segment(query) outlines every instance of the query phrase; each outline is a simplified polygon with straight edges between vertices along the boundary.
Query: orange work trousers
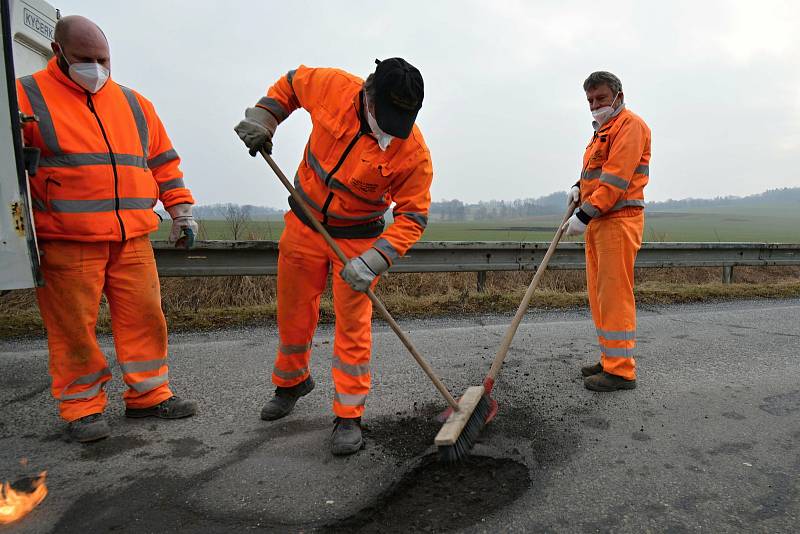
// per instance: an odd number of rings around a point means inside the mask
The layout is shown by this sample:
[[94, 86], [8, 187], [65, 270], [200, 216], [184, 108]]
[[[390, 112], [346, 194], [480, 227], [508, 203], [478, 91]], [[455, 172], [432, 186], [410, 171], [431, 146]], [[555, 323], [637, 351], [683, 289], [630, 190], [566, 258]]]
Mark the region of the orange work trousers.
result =
[[95, 331], [101, 297], [105, 293], [110, 309], [116, 356], [128, 388], [123, 397], [127, 407], [146, 408], [157, 404], [172, 396], [168, 383], [166, 322], [161, 308], [160, 289], [153, 251], [147, 235], [121, 242], [85, 242], [53, 240], [39, 242], [42, 255], [41, 268], [45, 283], [44, 287], [37, 288], [37, 297], [44, 325], [47, 331], [52, 394], [58, 400], [62, 418], [69, 421], [104, 411], [107, 401], [103, 385], [112, 378], [107, 361], [98, 344]]
[[[282, 387], [291, 387], [309, 378], [312, 340], [318, 322], [320, 299], [327, 284], [328, 273], [332, 271], [332, 283], [335, 320], [335, 333], [333, 350], [332, 373], [335, 388], [333, 410], [336, 416], [348, 418], [360, 417], [363, 413], [366, 399], [370, 389], [371, 326], [372, 304], [366, 294], [355, 291], [339, 276], [343, 265], [318, 233], [304, 224], [291, 211], [284, 217], [286, 225], [279, 243], [278, 278], [278, 325], [280, 341], [272, 375], [273, 384]], [[371, 247], [377, 238], [361, 239], [334, 239], [348, 258], [356, 257]]]
[[634, 263], [642, 242], [644, 216], [642, 208], [626, 208], [591, 221], [588, 226], [585, 237], [586, 245], [585, 251], [589, 300], [600, 348], [603, 371], [630, 380], [636, 379], [636, 362], [634, 356], [636, 341], [636, 308], [634, 294]]

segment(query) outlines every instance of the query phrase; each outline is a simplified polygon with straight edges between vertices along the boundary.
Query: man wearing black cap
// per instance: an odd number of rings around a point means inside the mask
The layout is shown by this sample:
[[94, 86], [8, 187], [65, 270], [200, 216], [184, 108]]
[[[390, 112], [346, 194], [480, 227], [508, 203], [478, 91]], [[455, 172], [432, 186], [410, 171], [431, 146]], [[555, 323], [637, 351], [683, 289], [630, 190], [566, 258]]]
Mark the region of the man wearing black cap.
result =
[[[278, 287], [278, 322], [280, 341], [272, 373], [275, 395], [260, 412], [263, 420], [275, 420], [290, 414], [297, 400], [315, 388], [309, 369], [312, 339], [318, 320], [320, 298], [331, 270], [336, 327], [333, 351], [334, 412], [336, 416], [332, 440], [333, 455], [355, 454], [363, 445], [361, 419], [370, 385], [371, 329], [372, 304], [365, 292], [376, 284], [379, 277], [421, 237], [427, 223], [432, 175], [430, 154], [415, 121], [422, 104], [424, 88], [420, 71], [399, 57], [376, 62], [376, 71], [364, 80], [339, 69], [299, 67], [277, 81], [234, 129], [253, 155], [262, 149], [271, 152], [275, 128], [300, 106], [311, 114], [312, 131], [294, 180], [296, 189], [350, 260], [344, 265], [332, 252], [293, 199], [289, 198], [290, 211], [285, 215], [286, 226], [279, 244]], [[393, 203], [393, 224], [385, 228], [384, 214]]]

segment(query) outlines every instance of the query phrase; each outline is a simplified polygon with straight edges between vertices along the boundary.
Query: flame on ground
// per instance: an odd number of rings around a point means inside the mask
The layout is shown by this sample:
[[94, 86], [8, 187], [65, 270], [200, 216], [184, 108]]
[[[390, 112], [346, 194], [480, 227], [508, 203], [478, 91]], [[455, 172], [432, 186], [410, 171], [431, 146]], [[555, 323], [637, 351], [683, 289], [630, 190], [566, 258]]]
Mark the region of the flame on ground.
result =
[[16, 490], [11, 487], [10, 483], [5, 482], [0, 489], [0, 524], [5, 524], [13, 522], [23, 517], [36, 507], [46, 496], [48, 492], [45, 482], [46, 474], [46, 470], [31, 482], [33, 490], [29, 492], [25, 492]]

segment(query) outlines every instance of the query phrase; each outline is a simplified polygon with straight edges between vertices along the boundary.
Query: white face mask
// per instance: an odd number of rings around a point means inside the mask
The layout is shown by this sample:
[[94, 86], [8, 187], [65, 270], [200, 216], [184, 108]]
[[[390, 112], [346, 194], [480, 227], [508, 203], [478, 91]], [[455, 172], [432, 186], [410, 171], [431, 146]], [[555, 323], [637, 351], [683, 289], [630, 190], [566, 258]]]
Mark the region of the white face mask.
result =
[[394, 137], [382, 131], [378, 125], [376, 120], [370, 112], [369, 109], [368, 102], [365, 95], [365, 108], [367, 117], [367, 121], [373, 134], [374, 135], [381, 150], [386, 151], [389, 145], [394, 138]]
[[87, 91], [93, 94], [99, 91], [106, 83], [110, 75], [109, 70], [98, 63], [70, 63], [67, 59], [63, 51], [63, 47], [59, 44], [61, 55], [69, 67], [69, 77], [78, 85]]
[[104, 86], [108, 79], [110, 74], [109, 70], [97, 63], [75, 63], [69, 65], [69, 74], [72, 80], [87, 91], [91, 93], [96, 93]]
[[615, 96], [610, 106], [605, 106], [591, 111], [594, 120], [598, 123], [598, 127], [602, 125], [606, 122], [612, 117], [616, 110], [613, 106], [619, 94], [619, 91]]

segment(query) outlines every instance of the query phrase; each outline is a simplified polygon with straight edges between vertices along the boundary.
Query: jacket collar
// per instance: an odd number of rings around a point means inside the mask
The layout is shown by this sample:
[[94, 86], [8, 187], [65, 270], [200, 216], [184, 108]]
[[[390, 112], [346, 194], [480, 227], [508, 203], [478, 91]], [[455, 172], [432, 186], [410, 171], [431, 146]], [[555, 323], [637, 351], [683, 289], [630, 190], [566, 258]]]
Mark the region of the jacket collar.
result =
[[[68, 76], [63, 73], [57, 63], [56, 57], [53, 57], [48, 61], [46, 70], [49, 75], [73, 91], [80, 93], [84, 95], [89, 94], [85, 89], [78, 85]], [[110, 77], [104, 85], [95, 95], [101, 94], [112, 81]]]

